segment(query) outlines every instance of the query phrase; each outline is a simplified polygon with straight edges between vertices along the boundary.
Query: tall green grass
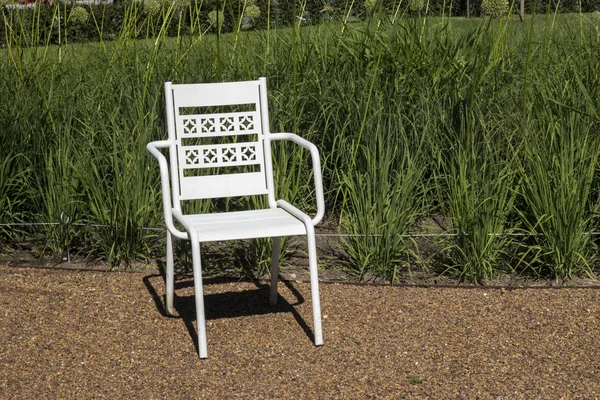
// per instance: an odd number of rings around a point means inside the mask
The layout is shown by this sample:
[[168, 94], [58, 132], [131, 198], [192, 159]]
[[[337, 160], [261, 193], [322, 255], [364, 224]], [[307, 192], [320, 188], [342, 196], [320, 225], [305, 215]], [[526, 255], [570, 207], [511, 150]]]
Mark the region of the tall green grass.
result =
[[[192, 34], [181, 32], [175, 37], [167, 37], [167, 22], [179, 16], [174, 8], [166, 7], [158, 21], [140, 25], [139, 9], [129, 9], [119, 36], [114, 41], [52, 45], [43, 39], [58, 32], [19, 31], [17, 20], [6, 33], [8, 46], [0, 51], [1, 88], [0, 123], [4, 145], [0, 150], [0, 213], [3, 222], [59, 222], [61, 213], [68, 213], [74, 222], [96, 228], [71, 227], [77, 249], [83, 254], [107, 260], [114, 265], [149, 258], [162, 248], [163, 235], [143, 228], [161, 226], [162, 213], [157, 168], [143, 149], [147, 142], [166, 137], [162, 89], [163, 81], [186, 82], [232, 81], [268, 76], [272, 131], [295, 131], [318, 145], [322, 153], [328, 214], [351, 236], [344, 240], [345, 266], [360, 278], [373, 274], [392, 281], [409, 268], [413, 256], [419, 256], [407, 235], [421, 232], [421, 223], [434, 214], [448, 217], [450, 239], [437, 245], [441, 255], [428, 265], [467, 280], [485, 282], [504, 272], [518, 270], [533, 274], [565, 278], [583, 273], [598, 274], [593, 233], [598, 227], [598, 166], [600, 51], [599, 23], [584, 15], [552, 15], [545, 18], [494, 21], [373, 14], [373, 18], [357, 23], [339, 22], [248, 32], [239, 28], [231, 34], [206, 35], [207, 28], [198, 20]], [[313, 212], [308, 161], [298, 149], [275, 148], [277, 195]], [[247, 250], [259, 276], [268, 267], [269, 242], [257, 242]], [[57, 254], [65, 245], [63, 236], [48, 229], [48, 248]], [[139, 26], [147, 26], [148, 39], [137, 40]], [[56, 29], [69, 29], [68, 20], [58, 18]], [[235, 200], [216, 207], [238, 207]], [[15, 240], [3, 227], [6, 240]]]
[[0, 250], [6, 250], [10, 248], [9, 244], [19, 240], [23, 231], [22, 226], [18, 225], [11, 226], [7, 224], [22, 224], [25, 220], [27, 191], [31, 190], [31, 170], [28, 165], [22, 154], [14, 154], [8, 153], [3, 160], [0, 161]]
[[361, 155], [357, 163], [360, 167], [350, 170], [344, 175], [342, 183], [347, 191], [346, 212], [342, 218], [342, 224], [349, 236], [343, 238], [342, 243], [349, 257], [344, 263], [362, 279], [368, 274], [375, 274], [386, 280], [397, 281], [400, 273], [409, 271], [410, 265], [409, 257], [412, 253], [412, 241], [406, 236], [424, 213], [424, 186], [422, 181], [424, 170], [424, 157], [421, 148], [417, 145], [412, 148], [410, 139], [398, 126], [398, 121], [390, 118], [389, 126], [379, 121], [380, 126], [375, 126], [367, 144], [357, 146]]

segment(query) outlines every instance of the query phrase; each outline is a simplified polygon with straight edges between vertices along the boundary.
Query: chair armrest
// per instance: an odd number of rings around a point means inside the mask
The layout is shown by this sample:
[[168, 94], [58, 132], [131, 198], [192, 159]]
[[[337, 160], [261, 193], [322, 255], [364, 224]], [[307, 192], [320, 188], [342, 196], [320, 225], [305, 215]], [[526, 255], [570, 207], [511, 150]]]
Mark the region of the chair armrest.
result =
[[172, 209], [170, 187], [168, 163], [164, 155], [157, 149], [164, 148], [168, 148], [173, 144], [169, 141], [163, 140], [165, 141], [157, 141], [148, 143], [146, 147], [149, 152], [158, 160], [160, 169], [161, 185], [165, 223], [168, 230], [175, 236], [179, 238], [185, 238], [188, 236], [176, 228], [173, 223]]
[[[323, 218], [325, 210], [325, 205], [323, 191], [321, 166], [318, 148], [312, 143], [293, 133], [274, 133], [266, 136], [265, 140], [269, 141], [282, 140], [289, 140], [301, 146], [310, 151], [311, 155], [313, 171], [317, 209], [317, 214], [312, 220], [313, 226], [318, 224]], [[276, 202], [278, 205], [294, 215], [294, 213], [282, 205], [284, 203], [298, 211], [299, 210], [282, 200]]]

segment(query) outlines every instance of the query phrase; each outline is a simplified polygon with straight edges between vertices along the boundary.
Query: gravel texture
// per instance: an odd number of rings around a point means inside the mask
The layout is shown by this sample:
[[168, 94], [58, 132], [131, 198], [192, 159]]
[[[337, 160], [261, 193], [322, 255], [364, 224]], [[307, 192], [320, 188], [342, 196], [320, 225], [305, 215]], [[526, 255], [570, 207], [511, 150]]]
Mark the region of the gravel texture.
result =
[[187, 398], [365, 399], [376, 398], [589, 399], [600, 398], [600, 290], [595, 288], [515, 289], [422, 288], [333, 284], [320, 285], [325, 346], [315, 347], [312, 343], [312, 316], [309, 284], [295, 282], [280, 283], [280, 305], [268, 307], [268, 286], [262, 283], [205, 281], [209, 359], [201, 360], [197, 357], [192, 281], [177, 281], [176, 317], [165, 317], [162, 302], [164, 291], [163, 278], [159, 274], [12, 268], [0, 266], [0, 398], [142, 398], [146, 399]]

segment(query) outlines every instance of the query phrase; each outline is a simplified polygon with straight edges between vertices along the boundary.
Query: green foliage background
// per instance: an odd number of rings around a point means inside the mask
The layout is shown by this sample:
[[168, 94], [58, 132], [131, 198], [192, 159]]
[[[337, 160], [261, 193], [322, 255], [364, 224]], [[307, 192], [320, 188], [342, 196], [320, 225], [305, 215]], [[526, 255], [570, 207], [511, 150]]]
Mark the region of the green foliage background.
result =
[[[71, 218], [71, 246], [85, 255], [118, 264], [148, 258], [164, 252], [164, 233], [152, 229], [163, 225], [157, 166], [144, 147], [149, 141], [165, 138], [163, 82], [213, 82], [268, 78], [272, 131], [294, 131], [317, 144], [323, 156], [328, 218], [353, 236], [343, 242], [347, 256], [343, 264], [361, 278], [371, 273], [393, 280], [416, 264], [477, 282], [485, 282], [503, 273], [521, 273], [561, 278], [598, 273], [596, 234], [599, 225], [600, 73], [600, 38], [598, 22], [586, 14], [541, 14], [520, 23], [519, 19], [459, 19], [379, 12], [360, 22], [333, 21], [313, 26], [297, 23], [288, 28], [273, 28], [251, 31], [241, 30], [241, 20], [231, 22], [232, 33], [212, 34], [202, 19], [186, 19], [184, 10], [174, 6], [164, 7], [158, 16], [148, 16], [138, 4], [119, 3], [113, 8], [90, 8], [89, 21], [96, 21], [95, 42], [76, 43], [87, 31], [68, 21], [68, 6], [38, 7], [24, 13], [2, 10], [2, 47], [0, 54], [0, 126], [3, 142], [0, 151], [0, 224], [20, 222], [58, 223], [66, 212]], [[275, 152], [278, 195], [309, 211], [315, 211], [305, 153], [283, 148]], [[445, 237], [432, 241], [430, 253], [424, 254], [406, 234], [430, 232], [426, 221], [435, 216], [445, 219]], [[60, 225], [47, 225], [45, 233], [48, 249], [58, 254], [65, 245]], [[269, 244], [263, 241], [248, 249], [246, 258], [262, 269]], [[0, 225], [3, 243], [15, 246], [28, 230]], [[239, 200], [212, 203], [213, 209], [236, 209]], [[206, 206], [190, 204], [192, 211]]]
[[[55, 2], [51, 4], [44, 3], [41, 7], [18, 9], [0, 5], [4, 16], [0, 21], [0, 45], [6, 44], [6, 29], [28, 32], [38, 31], [40, 44], [95, 40], [113, 40], [121, 35], [124, 26], [134, 30], [136, 38], [154, 37], [158, 34], [157, 27], [164, 25], [164, 10], [174, 6], [174, 15], [170, 15], [164, 28], [167, 35], [172, 36], [216, 31], [216, 25], [210, 23], [209, 13], [218, 9], [222, 11], [224, 20], [220, 21], [222, 33], [237, 31], [240, 26], [240, 19], [246, 7], [253, 4], [247, 0], [199, 0], [174, 2], [157, 0], [147, 1], [154, 7], [161, 6], [163, 10], [150, 18], [143, 1], [127, 0], [118, 0], [110, 4], [80, 4]], [[250, 23], [243, 26], [247, 29], [263, 29], [289, 26], [298, 21], [297, 16], [304, 15], [303, 25], [320, 23], [326, 21], [364, 20], [369, 14], [364, 2], [355, 2], [308, 0], [298, 3], [291, 0], [258, 0], [254, 3], [259, 9], [261, 14]], [[525, 0], [525, 13], [566, 12], [591, 12], [600, 10], [600, 0], [567, 0], [561, 1]], [[418, 8], [432, 16], [466, 16], [466, 2], [449, 2], [445, 0], [420, 1]], [[379, 0], [373, 2], [373, 7], [383, 14], [396, 16], [415, 13], [413, 1]], [[59, 29], [59, 22], [64, 25], [75, 7], [78, 13], [83, 7], [91, 17], [84, 22], [69, 25]], [[471, 15], [482, 15], [481, 2], [470, 1]], [[518, 14], [519, 2], [508, 2], [513, 14]]]

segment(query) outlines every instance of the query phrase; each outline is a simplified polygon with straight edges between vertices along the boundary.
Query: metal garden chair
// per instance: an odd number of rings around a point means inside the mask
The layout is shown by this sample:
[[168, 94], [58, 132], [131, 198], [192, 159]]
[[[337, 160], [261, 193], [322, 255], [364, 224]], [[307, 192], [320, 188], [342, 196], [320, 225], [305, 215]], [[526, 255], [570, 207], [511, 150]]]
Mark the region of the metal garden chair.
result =
[[[280, 243], [280, 236], [306, 235], [308, 244], [315, 345], [323, 345], [314, 228], [324, 216], [324, 204], [319, 154], [315, 145], [292, 133], [270, 133], [269, 125], [266, 79], [261, 77], [258, 81], [200, 84], [165, 84], [168, 139], [149, 143], [146, 148], [159, 161], [165, 222], [167, 229], [166, 310], [168, 315], [173, 315], [174, 277], [174, 238], [191, 240], [193, 273], [197, 319], [199, 354], [200, 358], [207, 358], [207, 349], [200, 246], [200, 242], [272, 237], [273, 241], [270, 304], [276, 304]], [[271, 141], [290, 140], [311, 152], [317, 208], [316, 216], [312, 218], [284, 200], [276, 200], [271, 153]], [[187, 215], [182, 212], [181, 201], [242, 196], [248, 195], [267, 195], [269, 209]], [[168, 149], [168, 160], [159, 149]], [[178, 230], [177, 224], [184, 228]]]

